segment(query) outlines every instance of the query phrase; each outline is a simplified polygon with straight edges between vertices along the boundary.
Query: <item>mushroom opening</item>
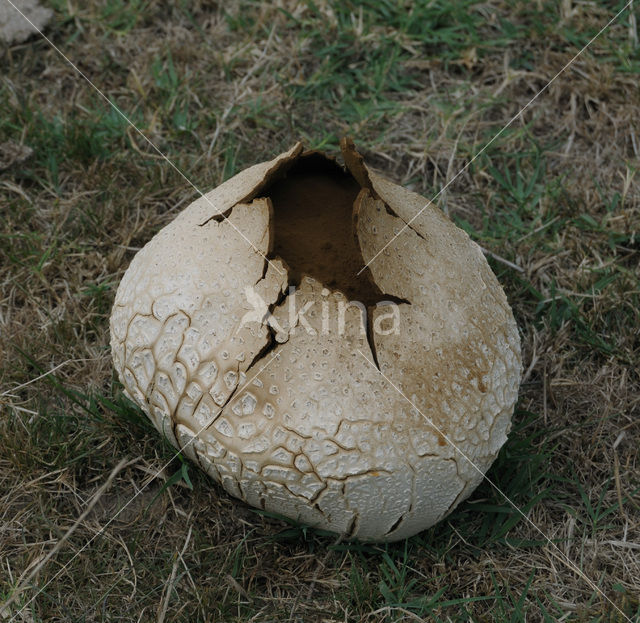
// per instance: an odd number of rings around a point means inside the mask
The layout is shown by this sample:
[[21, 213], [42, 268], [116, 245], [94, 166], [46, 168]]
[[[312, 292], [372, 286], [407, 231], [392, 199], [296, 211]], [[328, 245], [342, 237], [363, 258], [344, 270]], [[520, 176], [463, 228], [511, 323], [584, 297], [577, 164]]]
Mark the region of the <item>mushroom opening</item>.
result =
[[361, 187], [354, 177], [334, 161], [317, 152], [310, 152], [300, 156], [291, 166], [284, 176], [259, 193], [271, 199], [274, 210], [272, 255], [280, 258], [288, 264], [291, 284], [298, 285], [305, 274], [313, 277], [329, 288], [343, 292], [349, 300], [358, 301], [369, 307], [386, 298], [371, 278], [368, 269], [358, 274], [364, 263], [353, 226], [353, 206]]

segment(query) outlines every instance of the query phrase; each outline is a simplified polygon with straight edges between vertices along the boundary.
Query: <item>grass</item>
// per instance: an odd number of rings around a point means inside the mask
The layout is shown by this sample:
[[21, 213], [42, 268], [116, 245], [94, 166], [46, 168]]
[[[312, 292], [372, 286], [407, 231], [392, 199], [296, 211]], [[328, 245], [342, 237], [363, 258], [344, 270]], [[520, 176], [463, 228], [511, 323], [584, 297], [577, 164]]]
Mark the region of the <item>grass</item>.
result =
[[[198, 188], [208, 189], [249, 165], [273, 156], [302, 137], [308, 145], [333, 151], [341, 135], [351, 133], [371, 164], [390, 178], [429, 197], [442, 190], [438, 205], [483, 247], [512, 304], [522, 336], [526, 372], [510, 438], [488, 475], [491, 479], [631, 620], [640, 620], [640, 467], [638, 460], [640, 397], [640, 184], [639, 46], [628, 10], [448, 187], [453, 177], [625, 3], [619, 2], [386, 1], [287, 0], [277, 4], [240, 0], [228, 4], [106, 0], [72, 3], [55, 0], [47, 34]], [[108, 106], [42, 39], [0, 49], [0, 146], [14, 141], [34, 151], [0, 171], [0, 466], [0, 600], [8, 599], [48, 551], [60, 547], [10, 607], [16, 621], [498, 621], [621, 622], [622, 614], [561, 562], [544, 538], [486, 481], [447, 520], [407, 541], [388, 545], [349, 543], [247, 507], [230, 498], [162, 440], [139, 410], [125, 399], [111, 369], [107, 324], [115, 289], [134, 252], [196, 196], [194, 189]], [[67, 540], [61, 542], [123, 456], [131, 460]], [[132, 498], [131, 503], [83, 550], [88, 541]]]

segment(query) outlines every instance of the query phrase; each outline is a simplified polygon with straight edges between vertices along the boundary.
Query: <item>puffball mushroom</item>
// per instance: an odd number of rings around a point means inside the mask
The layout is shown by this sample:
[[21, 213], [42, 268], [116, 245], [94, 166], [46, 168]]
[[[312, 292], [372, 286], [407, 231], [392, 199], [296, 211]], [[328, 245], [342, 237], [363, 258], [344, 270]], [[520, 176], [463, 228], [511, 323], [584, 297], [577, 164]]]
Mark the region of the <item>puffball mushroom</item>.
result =
[[522, 373], [518, 329], [503, 291], [477, 245], [426, 199], [370, 171], [350, 140], [342, 140], [345, 168], [318, 151], [304, 151], [301, 143], [270, 161], [248, 168], [192, 203], [136, 253], [118, 288], [110, 323], [113, 360], [127, 396], [140, 406], [163, 435], [231, 494], [252, 505], [351, 538], [389, 542], [408, 537], [439, 522], [475, 489], [506, 439]]

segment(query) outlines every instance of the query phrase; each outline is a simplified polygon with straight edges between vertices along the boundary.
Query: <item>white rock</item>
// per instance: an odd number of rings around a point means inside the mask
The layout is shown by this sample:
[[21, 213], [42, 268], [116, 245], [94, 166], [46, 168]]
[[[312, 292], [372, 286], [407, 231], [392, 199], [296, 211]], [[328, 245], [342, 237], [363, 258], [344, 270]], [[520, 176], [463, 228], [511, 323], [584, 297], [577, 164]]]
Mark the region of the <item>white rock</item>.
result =
[[37, 0], [11, 0], [18, 10], [7, 1], [0, 2], [0, 39], [10, 44], [23, 42], [31, 35], [43, 29], [51, 18], [53, 14], [52, 10], [41, 6]]

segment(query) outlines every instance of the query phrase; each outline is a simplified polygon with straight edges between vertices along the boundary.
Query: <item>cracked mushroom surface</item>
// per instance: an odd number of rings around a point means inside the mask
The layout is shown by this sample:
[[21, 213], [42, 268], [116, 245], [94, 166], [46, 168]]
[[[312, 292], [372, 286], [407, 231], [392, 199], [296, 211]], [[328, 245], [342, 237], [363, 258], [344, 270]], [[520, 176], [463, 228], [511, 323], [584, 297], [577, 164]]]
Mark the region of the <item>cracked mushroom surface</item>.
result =
[[393, 541], [411, 536], [441, 520], [474, 490], [506, 440], [521, 375], [520, 343], [516, 324], [504, 293], [478, 246], [437, 209], [420, 196], [369, 171], [350, 141], [342, 143], [345, 168], [320, 152], [305, 151], [300, 143], [273, 160], [250, 167], [192, 203], [135, 255], [118, 288], [110, 322], [113, 362], [128, 396], [144, 410], [158, 430], [231, 494], [256, 507], [284, 515], [303, 523], [364, 540]]

